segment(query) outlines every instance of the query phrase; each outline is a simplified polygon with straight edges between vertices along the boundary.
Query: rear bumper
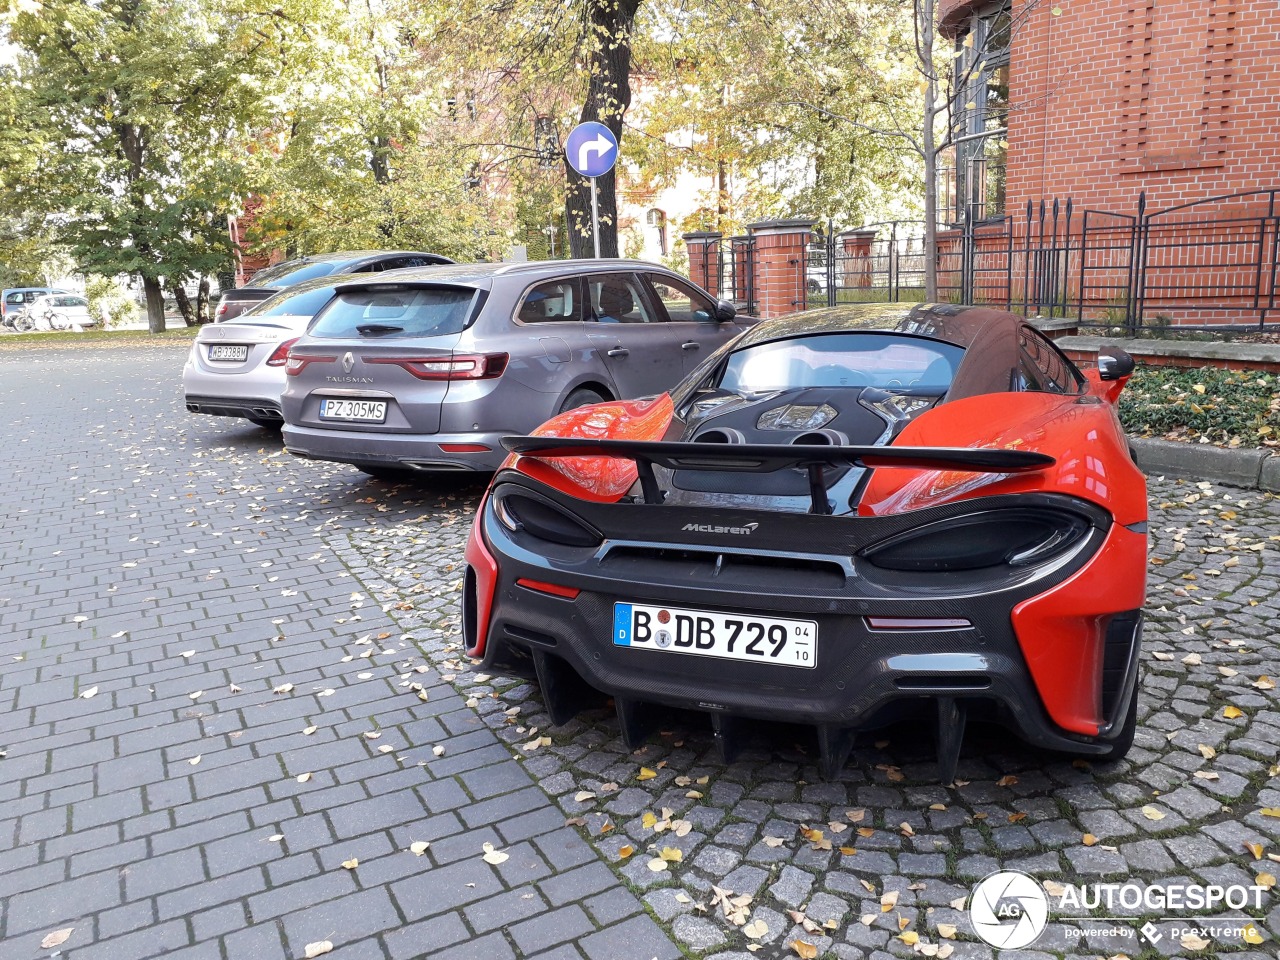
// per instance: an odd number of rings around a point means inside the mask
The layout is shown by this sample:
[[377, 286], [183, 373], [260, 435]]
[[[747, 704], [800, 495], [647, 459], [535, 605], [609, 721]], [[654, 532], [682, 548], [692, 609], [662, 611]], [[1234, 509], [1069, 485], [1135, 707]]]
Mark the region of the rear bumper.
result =
[[[533, 677], [547, 657], [562, 662], [594, 689], [615, 697], [709, 712], [846, 729], [873, 729], [933, 700], [956, 700], [1009, 726], [1034, 745], [1081, 754], [1106, 753], [1134, 694], [1141, 617], [1133, 605], [1100, 612], [1097, 597], [1079, 598], [1090, 613], [1063, 635], [1020, 637], [1014, 627], [1014, 608], [1037, 598], [1072, 594], [1091, 569], [1116, 579], [1136, 579], [1140, 594], [1143, 571], [1114, 570], [1114, 544], [1136, 535], [1119, 526], [1096, 530], [1074, 561], [1032, 580], [978, 592], [962, 578], [941, 577], [935, 590], [892, 592], [861, 577], [844, 556], [798, 551], [777, 557], [776, 567], [748, 569], [735, 583], [730, 561], [717, 561], [713, 576], [700, 569], [696, 543], [683, 552], [645, 540], [623, 542], [611, 537], [588, 557], [573, 558], [571, 549], [536, 550], [496, 519], [490, 497], [478, 521], [477, 532], [496, 570], [469, 569], [463, 609], [488, 612], [480, 631], [466, 630], [469, 647], [483, 654], [485, 670]], [[809, 620], [819, 624], [815, 668], [786, 667], [612, 644], [615, 602]], [[1080, 660], [1098, 664], [1092, 676], [1082, 670], [1054, 681], [1065, 689], [1049, 691], [1082, 707], [1070, 727], [1054, 721], [1026, 653], [1065, 642], [1080, 644]], [[971, 625], [960, 629], [880, 630], [871, 627], [870, 618], [960, 618]], [[524, 579], [579, 591], [575, 597], [559, 596], [518, 584]], [[625, 553], [655, 558], [614, 562]], [[837, 584], [840, 563], [852, 572]], [[809, 542], [806, 549], [822, 551], [824, 544]], [[831, 518], [830, 524], [867, 522]]]
[[[484, 432], [422, 435], [408, 434], [371, 433], [354, 430], [324, 429], [286, 424], [283, 434], [286, 450], [300, 457], [365, 466], [411, 469], [424, 471], [473, 472], [491, 473], [497, 470], [508, 455], [499, 442], [505, 434]], [[442, 445], [477, 445], [488, 447], [486, 451], [459, 452], [442, 449]]]
[[270, 421], [284, 421], [278, 400], [262, 398], [227, 397], [214, 397], [188, 394], [185, 398], [187, 411], [193, 413], [248, 418]]

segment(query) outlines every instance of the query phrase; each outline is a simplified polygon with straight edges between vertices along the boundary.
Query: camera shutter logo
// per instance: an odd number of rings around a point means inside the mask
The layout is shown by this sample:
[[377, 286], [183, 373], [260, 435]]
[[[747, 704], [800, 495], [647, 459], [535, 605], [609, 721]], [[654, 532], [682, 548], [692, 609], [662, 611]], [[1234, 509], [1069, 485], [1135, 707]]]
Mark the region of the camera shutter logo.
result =
[[1048, 917], [1048, 897], [1041, 884], [1028, 875], [1014, 871], [1001, 871], [987, 876], [975, 886], [969, 902], [969, 913], [974, 930], [983, 941], [994, 947], [1004, 949], [1019, 949], [1033, 943], [1044, 931]]

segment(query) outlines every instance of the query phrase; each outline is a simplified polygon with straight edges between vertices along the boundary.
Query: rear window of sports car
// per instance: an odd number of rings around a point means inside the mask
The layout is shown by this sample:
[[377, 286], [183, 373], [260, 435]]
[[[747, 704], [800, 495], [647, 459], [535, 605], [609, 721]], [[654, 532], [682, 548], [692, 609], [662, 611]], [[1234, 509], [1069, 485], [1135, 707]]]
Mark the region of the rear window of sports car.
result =
[[943, 343], [889, 334], [840, 333], [809, 336], [759, 344], [730, 354], [719, 384], [720, 388], [743, 395], [761, 394], [805, 387], [948, 387], [964, 352], [963, 348]]
[[320, 314], [308, 332], [309, 336], [321, 338], [355, 338], [372, 334], [382, 338], [425, 337], [460, 333], [465, 329], [476, 295], [473, 288], [435, 286], [383, 288], [342, 292]]

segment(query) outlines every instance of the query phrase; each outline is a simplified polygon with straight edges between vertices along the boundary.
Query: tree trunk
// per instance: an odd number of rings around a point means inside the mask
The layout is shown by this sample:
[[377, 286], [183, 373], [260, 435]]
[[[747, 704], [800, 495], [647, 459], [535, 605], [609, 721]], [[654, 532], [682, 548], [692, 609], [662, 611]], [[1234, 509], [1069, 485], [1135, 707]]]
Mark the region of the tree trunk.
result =
[[182, 283], [174, 283], [172, 287], [172, 292], [179, 311], [187, 327], [196, 326], [195, 312], [189, 297]]
[[196, 306], [196, 319], [198, 324], [203, 325], [209, 323], [212, 318], [210, 312], [210, 281], [208, 276], [202, 276], [198, 286]]
[[[623, 117], [631, 102], [629, 77], [631, 60], [631, 33], [641, 0], [587, 0], [587, 19], [590, 32], [590, 84], [579, 122], [597, 121], [607, 126], [621, 145]], [[595, 256], [592, 232], [590, 181], [576, 174], [566, 160], [566, 214], [572, 228], [569, 237], [572, 256], [578, 258]], [[597, 179], [600, 250], [601, 257], [614, 258], [619, 256], [615, 166], [609, 173]]]
[[926, 302], [936, 302], [938, 297], [937, 268], [938, 251], [937, 247], [938, 201], [937, 165], [938, 155], [935, 138], [935, 123], [938, 112], [937, 101], [937, 81], [932, 58], [935, 33], [935, 0], [917, 0], [916, 11], [920, 41], [919, 49], [926, 82], [921, 143], [924, 163], [924, 234], [925, 296]]
[[160, 279], [151, 277], [143, 276], [142, 281], [145, 298], [149, 332], [154, 333], [161, 333], [165, 331], [164, 300]]

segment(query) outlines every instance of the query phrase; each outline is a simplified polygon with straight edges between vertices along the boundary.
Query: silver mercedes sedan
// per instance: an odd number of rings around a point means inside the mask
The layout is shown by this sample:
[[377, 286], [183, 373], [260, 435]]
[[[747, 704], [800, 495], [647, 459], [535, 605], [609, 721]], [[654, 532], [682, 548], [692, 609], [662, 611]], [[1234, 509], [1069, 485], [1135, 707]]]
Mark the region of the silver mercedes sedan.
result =
[[286, 449], [300, 456], [349, 463], [372, 475], [396, 479], [420, 471], [495, 471], [507, 455], [498, 441], [504, 436], [527, 433], [559, 412], [599, 401], [661, 394], [752, 323], [680, 275], [658, 265], [630, 260], [582, 260], [443, 266], [347, 280], [290, 351], [282, 400]]
[[183, 389], [188, 412], [245, 418], [268, 429], [279, 429], [283, 422], [279, 397], [284, 388], [287, 353], [318, 311], [333, 298], [338, 279], [326, 276], [301, 282], [255, 305], [251, 310], [231, 321], [205, 325], [196, 337], [183, 370]]

